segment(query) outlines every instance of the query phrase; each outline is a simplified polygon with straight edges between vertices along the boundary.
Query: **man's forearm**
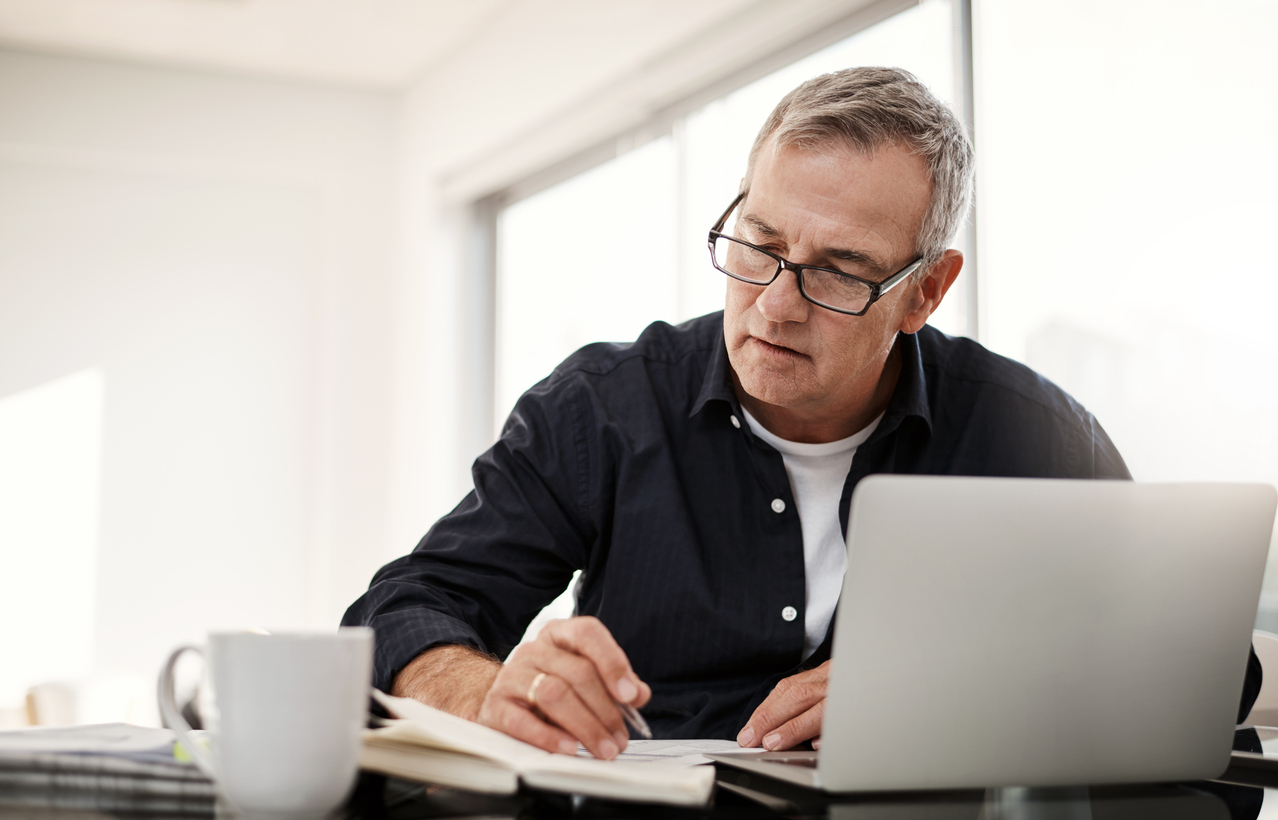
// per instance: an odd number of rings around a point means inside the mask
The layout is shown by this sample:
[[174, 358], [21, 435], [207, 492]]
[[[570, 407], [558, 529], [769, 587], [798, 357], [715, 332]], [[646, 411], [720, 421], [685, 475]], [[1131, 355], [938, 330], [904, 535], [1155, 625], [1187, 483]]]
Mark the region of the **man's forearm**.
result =
[[398, 674], [393, 682], [391, 694], [415, 699], [439, 709], [470, 720], [476, 719], [486, 696], [502, 666], [501, 661], [469, 647], [458, 645], [448, 645], [433, 648], [419, 655]]

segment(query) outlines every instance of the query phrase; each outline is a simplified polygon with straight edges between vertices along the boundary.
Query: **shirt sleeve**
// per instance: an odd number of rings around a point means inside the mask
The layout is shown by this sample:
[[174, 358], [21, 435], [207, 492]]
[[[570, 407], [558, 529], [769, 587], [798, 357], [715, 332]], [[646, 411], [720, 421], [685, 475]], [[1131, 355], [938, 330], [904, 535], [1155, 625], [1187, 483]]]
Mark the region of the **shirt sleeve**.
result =
[[454, 510], [435, 524], [411, 553], [386, 565], [375, 575], [368, 591], [347, 610], [342, 624], [372, 626], [376, 639], [374, 685], [388, 691], [397, 673], [422, 652], [439, 645], [463, 644], [505, 659], [537, 613], [565, 589], [574, 571], [584, 566], [594, 530], [584, 511], [589, 485], [585, 413], [588, 406], [575, 379], [554, 374], [520, 398], [495, 446], [478, 458], [471, 469], [475, 487]]
[[1132, 476], [1119, 451], [1100, 424], [1089, 412], [1086, 417], [1091, 429], [1093, 478], [1131, 480]]
[[1244, 686], [1240, 701], [1237, 723], [1241, 724], [1245, 721], [1257, 699], [1263, 682], [1263, 672], [1261, 664], [1255, 652], [1253, 644], [1249, 651], [1248, 664], [1244, 682]]

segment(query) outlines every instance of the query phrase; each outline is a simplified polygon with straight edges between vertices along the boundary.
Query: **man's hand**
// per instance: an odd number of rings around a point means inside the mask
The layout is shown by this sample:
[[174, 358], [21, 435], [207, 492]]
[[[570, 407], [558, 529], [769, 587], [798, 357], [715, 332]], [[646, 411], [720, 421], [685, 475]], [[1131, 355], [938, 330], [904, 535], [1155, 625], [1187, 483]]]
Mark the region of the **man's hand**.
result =
[[789, 749], [812, 738], [814, 748], [819, 747], [829, 668], [829, 660], [815, 668], [781, 680], [755, 711], [736, 739], [743, 748], [761, 745], [770, 751]]
[[517, 648], [499, 672], [479, 710], [478, 721], [548, 751], [576, 754], [578, 740], [597, 758], [612, 759], [624, 749], [630, 736], [614, 700], [640, 707], [650, 700], [651, 690], [633, 671], [626, 656], [604, 625], [598, 619], [586, 616], [548, 622], [535, 641]]
[[605, 626], [593, 616], [548, 622], [534, 642], [516, 648], [505, 664], [465, 646], [440, 646], [422, 653], [398, 674], [391, 689], [393, 695], [413, 698], [453, 714], [484, 724], [548, 751], [575, 755], [579, 741], [597, 757], [610, 760], [624, 749], [630, 736], [614, 700], [640, 707], [651, 698], [651, 690], [632, 670], [628, 660]]

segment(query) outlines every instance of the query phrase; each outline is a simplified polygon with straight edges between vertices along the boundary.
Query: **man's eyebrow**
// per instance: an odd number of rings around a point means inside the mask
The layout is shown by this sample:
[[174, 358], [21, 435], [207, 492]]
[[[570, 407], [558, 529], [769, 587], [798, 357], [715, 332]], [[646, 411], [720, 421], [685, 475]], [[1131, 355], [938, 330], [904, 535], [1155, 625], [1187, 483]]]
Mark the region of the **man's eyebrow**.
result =
[[741, 217], [740, 221], [746, 223], [755, 229], [761, 235], [765, 238], [771, 239], [780, 238], [780, 232], [764, 221], [756, 216], [750, 214], [746, 214]]
[[854, 262], [867, 268], [874, 273], [887, 273], [887, 267], [872, 255], [866, 252], [848, 249], [827, 248], [822, 252], [826, 258]]
[[[871, 253], [854, 249], [826, 248], [822, 253], [828, 259], [852, 262], [868, 268], [875, 273], [887, 273], [887, 267], [884, 263]], [[782, 239], [780, 231], [755, 215], [746, 214], [739, 218], [741, 222], [750, 225], [763, 239]]]

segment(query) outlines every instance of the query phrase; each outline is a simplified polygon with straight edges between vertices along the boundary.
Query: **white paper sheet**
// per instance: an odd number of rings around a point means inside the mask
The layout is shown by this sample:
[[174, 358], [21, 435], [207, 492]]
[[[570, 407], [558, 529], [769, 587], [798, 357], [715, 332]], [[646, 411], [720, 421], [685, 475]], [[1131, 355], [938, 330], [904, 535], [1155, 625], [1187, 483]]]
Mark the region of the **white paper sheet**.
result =
[[[669, 765], [692, 766], [707, 764], [713, 762], [704, 755], [714, 753], [755, 753], [765, 751], [763, 748], [743, 749], [734, 740], [712, 739], [642, 740], [630, 740], [626, 749], [617, 759], [622, 761], [641, 762], [661, 762]], [[590, 753], [583, 748], [579, 748], [578, 755], [589, 757]]]

